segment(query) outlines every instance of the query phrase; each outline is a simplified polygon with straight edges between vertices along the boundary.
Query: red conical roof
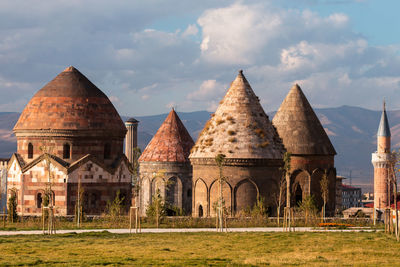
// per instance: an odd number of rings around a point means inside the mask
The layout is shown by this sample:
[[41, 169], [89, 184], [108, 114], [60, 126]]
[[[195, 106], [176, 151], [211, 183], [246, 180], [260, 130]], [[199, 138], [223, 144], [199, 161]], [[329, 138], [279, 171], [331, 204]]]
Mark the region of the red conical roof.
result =
[[139, 159], [140, 162], [187, 162], [190, 151], [194, 144], [192, 139], [182, 122], [174, 110], [172, 109], [171, 111], [141, 155]]
[[14, 131], [47, 130], [64, 130], [107, 131], [118, 132], [120, 136], [125, 134], [126, 130], [125, 126], [113, 105], [106, 95], [90, 81], [80, 72], [72, 66], [67, 68], [35, 94], [26, 106], [14, 128]]

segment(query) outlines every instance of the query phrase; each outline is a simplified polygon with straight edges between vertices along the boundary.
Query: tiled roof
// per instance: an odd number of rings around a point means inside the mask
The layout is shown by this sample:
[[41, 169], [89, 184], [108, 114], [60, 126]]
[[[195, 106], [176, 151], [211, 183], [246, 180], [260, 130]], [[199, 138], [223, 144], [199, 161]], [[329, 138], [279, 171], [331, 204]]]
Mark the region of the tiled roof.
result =
[[107, 96], [74, 67], [68, 67], [40, 90], [36, 93], [26, 106], [14, 128], [14, 131], [27, 130], [111, 130], [114, 132], [120, 132], [124, 134], [126, 132], [126, 128], [119, 115]]
[[291, 89], [279, 108], [272, 121], [282, 139], [287, 151], [293, 154], [314, 155], [336, 155], [336, 152], [329, 138], [315, 113], [301, 89], [296, 83]]
[[143, 152], [139, 159], [140, 162], [187, 162], [190, 151], [194, 144], [192, 139], [182, 122], [174, 110], [171, 111], [154, 136]]
[[189, 158], [213, 158], [220, 153], [225, 155], [227, 158], [238, 159], [281, 159], [285, 150], [281, 141], [277, 133], [263, 109], [258, 99], [241, 70], [231, 85], [212, 118], [206, 124], [203, 130], [200, 134]]

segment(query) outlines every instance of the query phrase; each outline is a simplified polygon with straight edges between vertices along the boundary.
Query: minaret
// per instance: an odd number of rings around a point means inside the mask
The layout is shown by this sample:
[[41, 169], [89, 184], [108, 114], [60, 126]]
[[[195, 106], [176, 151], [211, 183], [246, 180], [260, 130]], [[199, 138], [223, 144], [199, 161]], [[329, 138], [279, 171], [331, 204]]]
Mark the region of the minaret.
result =
[[372, 163], [374, 167], [374, 207], [377, 209], [382, 209], [386, 208], [389, 204], [390, 200], [390, 189], [391, 187], [388, 182], [390, 166], [390, 163], [392, 158], [390, 150], [391, 136], [390, 129], [387, 117], [386, 111], [385, 102], [384, 102], [382, 115], [381, 118], [377, 134], [377, 152], [372, 153]]
[[125, 123], [127, 130], [125, 141], [125, 154], [131, 164], [133, 164], [134, 160], [134, 148], [137, 147], [137, 128], [139, 121], [133, 118], [129, 118]]

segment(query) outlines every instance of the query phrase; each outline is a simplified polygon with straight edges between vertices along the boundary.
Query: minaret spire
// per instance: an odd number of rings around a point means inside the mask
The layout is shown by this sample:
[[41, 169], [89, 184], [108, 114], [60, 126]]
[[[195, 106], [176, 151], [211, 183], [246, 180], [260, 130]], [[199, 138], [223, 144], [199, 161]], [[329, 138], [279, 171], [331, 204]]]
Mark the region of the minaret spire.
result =
[[383, 104], [383, 108], [378, 130], [377, 135], [377, 152], [372, 154], [372, 163], [374, 166], [374, 207], [381, 210], [385, 208], [390, 205], [391, 188], [388, 184], [391, 163], [392, 159], [391, 150], [391, 134], [388, 120], [386, 110], [386, 103], [384, 99]]
[[[379, 126], [377, 134], [378, 137], [391, 137], [390, 127], [389, 126], [386, 110], [386, 103], [387, 102], [383, 101], [383, 109]], [[389, 144], [389, 149], [390, 147], [390, 142]]]

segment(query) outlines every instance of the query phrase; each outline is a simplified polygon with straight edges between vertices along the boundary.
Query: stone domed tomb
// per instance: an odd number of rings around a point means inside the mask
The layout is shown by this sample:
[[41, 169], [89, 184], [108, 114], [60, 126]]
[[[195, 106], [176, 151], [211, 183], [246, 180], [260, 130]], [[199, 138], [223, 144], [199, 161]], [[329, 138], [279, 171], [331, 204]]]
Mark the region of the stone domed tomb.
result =
[[[74, 214], [77, 197], [77, 186], [79, 179], [84, 190], [84, 210], [87, 215], [103, 213], [108, 200], [112, 200], [118, 190], [129, 203], [131, 191], [131, 170], [126, 157], [123, 153], [123, 141], [127, 130], [118, 113], [106, 95], [74, 67], [68, 67], [34, 95], [24, 109], [14, 128], [14, 132], [17, 138], [17, 153], [13, 155], [9, 163], [8, 186], [9, 193], [16, 194], [18, 201], [18, 213], [26, 215], [40, 214], [45, 192], [51, 183], [53, 198], [56, 214], [63, 215]], [[50, 161], [50, 178], [46, 162], [47, 157]]]
[[257, 97], [241, 71], [231, 85], [211, 119], [207, 122], [189, 156], [193, 169], [193, 208], [192, 215], [196, 217], [209, 216], [215, 216], [215, 207], [219, 196], [218, 186], [219, 169], [214, 158], [220, 153], [226, 156], [223, 166], [223, 173], [225, 180], [223, 184], [223, 195], [225, 207], [230, 215], [236, 215], [245, 209], [252, 208], [256, 203], [258, 197], [262, 197], [268, 207], [274, 207], [273, 195], [278, 189], [278, 180], [281, 175], [279, 168], [283, 165], [282, 159], [285, 149], [275, 129], [261, 106]]
[[290, 90], [274, 117], [272, 122], [283, 142], [287, 151], [291, 153], [291, 187], [291, 205], [295, 205], [300, 202], [307, 196], [313, 195], [318, 207], [322, 207], [321, 187], [320, 182], [324, 173], [328, 174], [329, 186], [329, 194], [326, 212], [333, 215], [335, 208], [335, 200], [336, 170], [334, 166], [334, 158], [336, 152], [328, 136], [300, 87], [296, 84]]
[[175, 207], [181, 209], [187, 214], [191, 214], [192, 196], [192, 168], [188, 158], [190, 151], [194, 144], [192, 139], [176, 112], [172, 109], [171, 111], [139, 158], [140, 166], [141, 213], [145, 215], [147, 207], [151, 202], [152, 196], [159, 190], [160, 194], [171, 207]]

